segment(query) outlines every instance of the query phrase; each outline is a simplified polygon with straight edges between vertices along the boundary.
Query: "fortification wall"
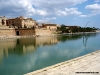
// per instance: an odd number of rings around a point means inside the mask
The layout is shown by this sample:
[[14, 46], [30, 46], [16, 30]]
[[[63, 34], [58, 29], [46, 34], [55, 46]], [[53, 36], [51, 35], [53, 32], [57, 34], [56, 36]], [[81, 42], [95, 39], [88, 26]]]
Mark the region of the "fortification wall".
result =
[[55, 32], [54, 31], [47, 29], [35, 29], [35, 35], [45, 36], [46, 35], [51, 35]]
[[3, 29], [0, 29], [0, 36], [7, 36], [5, 37], [10, 36], [15, 36], [16, 34], [15, 29], [11, 28], [7, 28]]
[[19, 36], [24, 36], [31, 35], [35, 35], [35, 33], [33, 29], [16, 29], [15, 32], [16, 30], [16, 35]]
[[44, 35], [48, 36], [46, 35], [51, 35], [55, 33], [55, 31], [47, 29], [34, 29], [36, 30], [32, 29], [21, 29], [7, 28], [0, 28], [0, 36], [7, 36], [5, 37], [10, 36], [26, 36], [35, 35], [46, 36]]

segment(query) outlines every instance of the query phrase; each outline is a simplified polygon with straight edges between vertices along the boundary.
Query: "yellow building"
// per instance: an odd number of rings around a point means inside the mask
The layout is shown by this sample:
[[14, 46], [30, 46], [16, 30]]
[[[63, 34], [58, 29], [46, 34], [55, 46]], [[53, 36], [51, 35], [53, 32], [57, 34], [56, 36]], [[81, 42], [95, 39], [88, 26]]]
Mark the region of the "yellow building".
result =
[[49, 29], [52, 30], [57, 30], [57, 24], [42, 24], [43, 28]]
[[31, 18], [25, 18], [21, 16], [16, 18], [11, 19], [7, 19], [7, 26], [17, 28], [32, 28], [36, 26], [36, 21]]
[[6, 26], [6, 17], [4, 16], [5, 17], [0, 17], [0, 26]]

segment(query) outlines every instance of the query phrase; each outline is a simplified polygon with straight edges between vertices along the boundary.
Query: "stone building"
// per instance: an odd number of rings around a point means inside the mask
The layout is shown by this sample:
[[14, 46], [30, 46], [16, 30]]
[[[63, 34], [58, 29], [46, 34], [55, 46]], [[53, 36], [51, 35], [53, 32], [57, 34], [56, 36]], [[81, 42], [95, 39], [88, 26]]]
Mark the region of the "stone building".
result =
[[80, 26], [66, 26], [66, 29], [75, 28], [80, 28]]
[[36, 21], [31, 18], [25, 18], [21, 16], [20, 17], [9, 19], [7, 19], [7, 26], [17, 28], [32, 28], [36, 26]]
[[5, 17], [0, 17], [0, 26], [6, 26], [6, 17], [4, 16]]
[[49, 29], [52, 30], [57, 30], [57, 24], [42, 24], [43, 28]]

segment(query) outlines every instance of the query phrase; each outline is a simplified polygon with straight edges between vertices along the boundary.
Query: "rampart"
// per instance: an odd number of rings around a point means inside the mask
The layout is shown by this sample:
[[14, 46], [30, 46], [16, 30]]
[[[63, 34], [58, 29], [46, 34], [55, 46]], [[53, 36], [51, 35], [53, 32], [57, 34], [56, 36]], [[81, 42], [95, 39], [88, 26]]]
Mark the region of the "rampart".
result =
[[45, 36], [46, 35], [51, 35], [55, 33], [55, 31], [48, 29], [42, 28], [40, 29], [35, 29], [35, 35]]
[[0, 36], [7, 36], [5, 37], [10, 36], [15, 36], [16, 34], [15, 29], [13, 28], [1, 28], [0, 31]]
[[39, 36], [47, 36], [51, 35], [55, 33], [55, 31], [48, 29], [44, 29], [40, 28], [42, 29], [37, 29], [25, 28], [21, 28], [17, 29], [13, 28], [0, 28], [0, 36], [6, 37], [13, 36], [36, 36], [34, 35]]
[[35, 35], [34, 29], [15, 29], [17, 37], [18, 36], [24, 36]]

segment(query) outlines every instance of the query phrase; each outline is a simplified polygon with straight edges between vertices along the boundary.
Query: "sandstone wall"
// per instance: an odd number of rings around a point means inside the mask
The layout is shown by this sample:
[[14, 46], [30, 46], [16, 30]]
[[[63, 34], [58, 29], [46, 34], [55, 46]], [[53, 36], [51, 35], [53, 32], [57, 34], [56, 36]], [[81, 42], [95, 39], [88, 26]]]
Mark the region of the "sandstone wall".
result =
[[9, 28], [5, 28], [1, 29], [0, 27], [0, 36], [7, 36], [5, 37], [12, 36], [24, 36], [37, 35], [43, 36], [47, 35], [51, 35], [55, 33], [55, 31], [47, 29], [34, 29], [36, 30], [32, 29], [19, 29]]
[[6, 28], [4, 29], [0, 29], [0, 36], [7, 36], [5, 37], [10, 36], [15, 36], [16, 34], [15, 29]]
[[47, 29], [35, 29], [35, 35], [45, 36], [46, 35], [50, 35], [54, 34], [54, 31]]
[[[31, 35], [35, 35], [35, 33], [33, 29], [16, 29], [16, 35], [19, 36], [24, 36]], [[18, 31], [19, 35], [17, 33]]]

